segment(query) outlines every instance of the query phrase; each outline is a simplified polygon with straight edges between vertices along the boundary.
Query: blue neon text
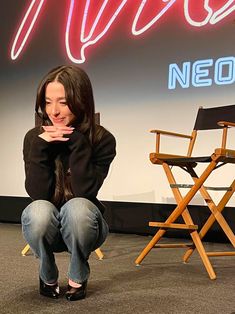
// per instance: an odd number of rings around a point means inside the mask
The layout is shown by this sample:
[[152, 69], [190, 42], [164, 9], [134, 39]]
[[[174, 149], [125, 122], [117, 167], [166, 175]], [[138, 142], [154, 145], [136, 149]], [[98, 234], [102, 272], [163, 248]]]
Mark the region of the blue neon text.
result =
[[168, 89], [176, 89], [177, 86], [183, 88], [188, 88], [191, 86], [196, 87], [200, 87], [211, 86], [213, 83], [217, 85], [224, 85], [233, 84], [235, 81], [235, 57], [229, 56], [231, 57], [221, 57], [215, 61], [212, 59], [198, 60], [193, 62], [188, 61], [183, 63], [181, 67], [174, 63], [170, 64], [169, 66], [168, 85]]

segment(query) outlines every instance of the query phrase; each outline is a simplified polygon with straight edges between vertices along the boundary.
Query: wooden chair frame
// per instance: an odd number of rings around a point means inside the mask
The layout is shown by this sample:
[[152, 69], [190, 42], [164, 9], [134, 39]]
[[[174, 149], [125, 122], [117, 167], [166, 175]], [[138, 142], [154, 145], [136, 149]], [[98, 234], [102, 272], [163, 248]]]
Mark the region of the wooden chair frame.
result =
[[[202, 157], [191, 157], [198, 131], [194, 129], [191, 135], [188, 135], [160, 130], [152, 130], [151, 133], [156, 133], [156, 151], [150, 154], [150, 159], [153, 164], [162, 165], [168, 180], [177, 204], [176, 208], [170, 215], [165, 222], [149, 222], [149, 226], [158, 227], [159, 229], [134, 262], [139, 265], [152, 248], [187, 248], [182, 261], [187, 262], [193, 252], [197, 250], [208, 273], [210, 279], [215, 279], [216, 275], [209, 258], [211, 256], [231, 256], [235, 255], [235, 251], [225, 252], [206, 252], [202, 240], [216, 220], [235, 249], [235, 235], [221, 213], [235, 191], [235, 179], [228, 188], [220, 187], [216, 188], [203, 186], [206, 180], [215, 169], [228, 163], [235, 163], [235, 150], [227, 149], [226, 146], [228, 128], [235, 127], [235, 123], [224, 121], [218, 121], [218, 128], [222, 127], [222, 142], [220, 148], [216, 148], [209, 158], [208, 165], [199, 178], [194, 169], [198, 162], [202, 161]], [[198, 233], [198, 226], [194, 224], [191, 216], [187, 208], [188, 204], [199, 190], [202, 197], [205, 201], [211, 213], [206, 222]], [[164, 135], [188, 139], [189, 143], [187, 155], [183, 156], [166, 154], [160, 153], [160, 137]], [[169, 228], [184, 229], [189, 230], [192, 240], [192, 244], [157, 244]], [[187, 185], [177, 184], [172, 172], [171, 166], [177, 165], [190, 174], [194, 182], [194, 185]], [[214, 190], [224, 190], [226, 191], [217, 206], [208, 192], [209, 189]], [[180, 188], [189, 187], [188, 193], [184, 196], [181, 195]], [[184, 224], [174, 223], [180, 215], [183, 218]]]

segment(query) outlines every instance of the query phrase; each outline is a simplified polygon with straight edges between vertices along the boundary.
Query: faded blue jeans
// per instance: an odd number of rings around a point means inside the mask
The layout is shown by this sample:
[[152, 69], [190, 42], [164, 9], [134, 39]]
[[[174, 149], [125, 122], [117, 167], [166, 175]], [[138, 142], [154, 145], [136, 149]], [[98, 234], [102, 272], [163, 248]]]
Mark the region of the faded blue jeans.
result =
[[34, 201], [25, 208], [21, 216], [23, 234], [25, 239], [40, 262], [39, 273], [40, 278], [46, 283], [53, 283], [57, 281], [59, 273], [55, 261], [54, 252], [68, 251], [71, 255], [68, 271], [68, 277], [75, 282], [82, 283], [88, 279], [90, 271], [88, 261], [90, 253], [102, 245], [108, 234], [108, 226], [101, 213], [97, 207], [91, 202], [84, 198], [73, 198], [64, 204], [59, 211], [52, 203], [45, 200], [38, 200]]

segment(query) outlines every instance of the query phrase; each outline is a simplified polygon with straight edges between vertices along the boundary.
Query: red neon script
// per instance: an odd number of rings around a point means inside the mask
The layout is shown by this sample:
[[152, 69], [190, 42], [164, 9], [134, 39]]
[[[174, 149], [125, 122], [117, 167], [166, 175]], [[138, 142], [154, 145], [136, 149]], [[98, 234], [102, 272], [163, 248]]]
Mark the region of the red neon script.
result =
[[[67, 55], [70, 60], [75, 63], [82, 63], [86, 60], [85, 51], [88, 46], [95, 45], [110, 29], [112, 25], [118, 18], [120, 12], [124, 10], [126, 5], [132, 3], [133, 5], [133, 0], [69, 0], [69, 7], [64, 38]], [[184, 0], [183, 9], [186, 22], [193, 27], [202, 27], [208, 24], [213, 25], [223, 20], [235, 10], [235, 0], [220, 0], [218, 5], [218, 0], [197, 0], [196, 5], [194, 0]], [[145, 0], [138, 2], [137, 10], [132, 23], [132, 34], [137, 36], [143, 33], [149, 29], [154, 25], [167, 13], [177, 0]], [[14, 60], [18, 58], [27, 42], [32, 31], [36, 25], [43, 7], [45, 7], [46, 0], [31, 0], [30, 4], [16, 32], [11, 49], [11, 59]], [[199, 14], [194, 12], [201, 12], [202, 18], [198, 17]]]

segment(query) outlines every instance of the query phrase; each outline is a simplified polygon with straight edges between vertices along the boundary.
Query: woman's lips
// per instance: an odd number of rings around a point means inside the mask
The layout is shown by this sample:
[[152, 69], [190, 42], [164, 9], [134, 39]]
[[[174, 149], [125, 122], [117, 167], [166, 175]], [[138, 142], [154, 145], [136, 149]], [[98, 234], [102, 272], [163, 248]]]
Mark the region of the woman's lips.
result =
[[55, 123], [62, 123], [64, 120], [64, 118], [52, 118], [52, 122]]

